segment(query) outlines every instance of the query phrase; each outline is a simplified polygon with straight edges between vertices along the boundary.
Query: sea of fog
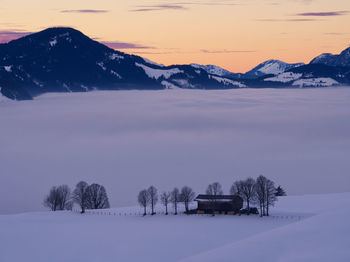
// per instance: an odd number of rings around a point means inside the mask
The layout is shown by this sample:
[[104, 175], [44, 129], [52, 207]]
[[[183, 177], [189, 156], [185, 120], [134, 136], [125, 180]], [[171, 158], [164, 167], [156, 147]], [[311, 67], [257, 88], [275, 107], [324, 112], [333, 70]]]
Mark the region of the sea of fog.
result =
[[116, 91], [64, 94], [50, 94], [39, 97], [32, 101], [0, 101], [0, 213], [12, 213], [43, 209], [42, 204], [43, 198], [52, 185], [68, 184], [72, 187], [81, 180], [105, 184], [112, 206], [136, 205], [136, 193], [152, 184], [162, 191], [189, 184], [198, 193], [203, 193], [208, 184], [215, 181], [221, 182], [226, 193], [235, 180], [263, 174], [285, 188], [288, 194], [296, 195], [305, 194], [350, 191], [350, 88], [326, 88], [320, 89], [248, 89], [211, 91], [195, 90], [130, 91]]

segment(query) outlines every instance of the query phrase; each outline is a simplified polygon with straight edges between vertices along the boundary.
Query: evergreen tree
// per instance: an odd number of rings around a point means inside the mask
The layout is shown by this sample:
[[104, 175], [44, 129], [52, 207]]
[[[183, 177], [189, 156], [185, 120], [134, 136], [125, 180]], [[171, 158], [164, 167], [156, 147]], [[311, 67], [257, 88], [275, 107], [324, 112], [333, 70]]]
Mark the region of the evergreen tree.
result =
[[278, 196], [286, 196], [287, 195], [284, 189], [279, 185], [276, 189], [276, 191], [275, 195]]

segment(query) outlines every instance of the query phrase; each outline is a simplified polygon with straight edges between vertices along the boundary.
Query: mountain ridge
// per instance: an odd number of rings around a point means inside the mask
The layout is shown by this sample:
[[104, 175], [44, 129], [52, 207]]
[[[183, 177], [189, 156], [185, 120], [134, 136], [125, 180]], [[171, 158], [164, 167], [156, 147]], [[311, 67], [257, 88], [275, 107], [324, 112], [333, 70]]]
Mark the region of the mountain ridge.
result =
[[350, 47], [348, 47], [348, 48], [344, 50], [339, 54], [333, 55], [335, 54], [328, 53], [324, 53], [318, 56], [311, 60], [310, 64], [323, 64], [331, 66], [350, 66]]
[[[85, 92], [93, 90], [119, 90], [138, 89], [143, 90], [177, 88], [200, 89], [222, 89], [254, 87], [308, 87], [350, 84], [348, 67], [339, 66], [324, 67], [318, 63], [302, 64], [289, 64], [279, 60], [268, 60], [244, 74], [234, 73], [214, 65], [201, 65], [197, 64], [164, 66], [142, 57], [121, 52], [110, 48], [90, 38], [79, 31], [68, 27], [53, 27], [0, 45], [0, 93], [7, 98], [18, 100], [25, 100], [32, 99], [38, 95], [50, 92]], [[336, 59], [350, 63], [348, 51], [344, 50]], [[332, 54], [325, 58], [335, 59]]]

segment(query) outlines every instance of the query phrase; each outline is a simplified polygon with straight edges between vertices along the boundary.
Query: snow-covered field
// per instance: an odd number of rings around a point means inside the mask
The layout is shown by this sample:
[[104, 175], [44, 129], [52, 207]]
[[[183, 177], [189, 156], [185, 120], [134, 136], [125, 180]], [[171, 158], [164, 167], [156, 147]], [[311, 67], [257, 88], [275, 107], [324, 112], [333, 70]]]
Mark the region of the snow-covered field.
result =
[[[257, 216], [232, 216], [218, 215], [214, 217], [205, 215], [184, 215], [172, 216], [159, 215], [143, 217], [134, 215], [121, 216], [89, 214], [83, 215], [73, 212], [42, 212], [13, 215], [0, 215], [0, 262], [21, 262], [25, 261], [46, 262], [59, 262], [74, 261], [78, 262], [151, 261], [157, 262], [176, 261], [200, 262], [205, 261], [266, 261], [273, 262], [288, 261], [327, 262], [331, 261], [348, 262], [350, 257], [350, 226], [349, 222], [350, 210], [350, 193], [337, 193], [339, 194], [281, 197], [271, 212], [272, 216], [261, 218]], [[103, 213], [109, 213], [139, 212], [138, 208], [104, 210]]]
[[43, 210], [42, 201], [51, 186], [65, 183], [72, 187], [81, 179], [90, 183], [96, 182], [105, 186], [110, 198], [111, 205], [115, 207], [136, 205], [137, 192], [153, 184], [161, 191], [189, 185], [198, 193], [203, 193], [209, 183], [219, 180], [227, 193], [234, 180], [262, 174], [282, 185], [289, 194], [324, 193], [350, 191], [349, 175], [350, 165], [350, 88], [326, 88], [322, 89], [248, 89], [209, 91], [201, 90], [125, 91], [98, 92], [67, 94], [50, 94], [39, 97], [32, 101], [4, 101], [0, 103], [0, 195], [0, 213], [5, 213]]

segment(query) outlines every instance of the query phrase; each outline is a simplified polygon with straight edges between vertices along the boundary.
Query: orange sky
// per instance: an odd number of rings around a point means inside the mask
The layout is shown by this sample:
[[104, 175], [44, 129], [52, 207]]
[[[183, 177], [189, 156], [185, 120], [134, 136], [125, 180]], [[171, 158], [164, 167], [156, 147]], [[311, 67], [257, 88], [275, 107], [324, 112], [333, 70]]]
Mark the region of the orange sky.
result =
[[323, 52], [338, 53], [350, 45], [350, 0], [189, 0], [161, 0], [157, 1], [143, 0], [67, 0], [53, 1], [33, 0], [29, 1], [19, 0], [1, 0], [0, 17], [0, 41], [16, 37], [22, 33], [38, 31], [51, 26], [68, 26], [73, 27], [100, 41], [112, 42], [124, 52], [137, 54], [163, 64], [183, 64], [187, 63], [216, 64], [234, 72], [245, 72], [262, 61], [273, 58], [289, 62], [306, 62]]

